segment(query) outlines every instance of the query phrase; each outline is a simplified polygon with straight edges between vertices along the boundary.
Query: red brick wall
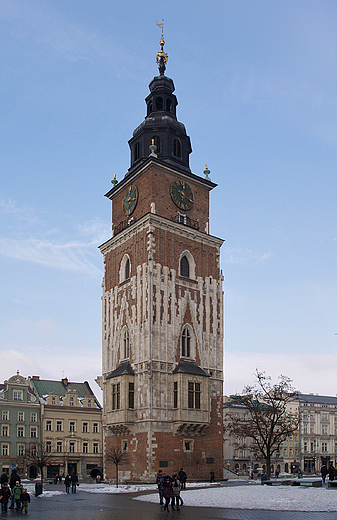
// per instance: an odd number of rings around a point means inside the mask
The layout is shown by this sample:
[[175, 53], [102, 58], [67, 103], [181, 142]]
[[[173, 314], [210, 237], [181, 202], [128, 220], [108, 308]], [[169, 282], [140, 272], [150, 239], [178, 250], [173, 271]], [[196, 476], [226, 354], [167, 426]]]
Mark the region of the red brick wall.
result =
[[[106, 437], [105, 443], [106, 449], [114, 447], [120, 448], [122, 439], [128, 440], [128, 453], [126, 462], [119, 468], [123, 471], [131, 471], [130, 480], [152, 481], [159, 468], [160, 461], [168, 461], [168, 467], [162, 470], [171, 475], [183, 466], [188, 476], [188, 480], [209, 480], [210, 472], [214, 468], [216, 479], [222, 479], [223, 457], [222, 402], [222, 398], [211, 399], [211, 421], [210, 426], [205, 435], [200, 437], [185, 437], [194, 440], [194, 450], [186, 453], [183, 448], [184, 437], [178, 436], [165, 432], [156, 431], [152, 432], [153, 444], [158, 446], [153, 449], [152, 465], [149, 475], [147, 458], [148, 448], [148, 438], [147, 433], [139, 433], [133, 436], [125, 437]], [[115, 479], [115, 466], [110, 463], [106, 463], [105, 472], [108, 479]], [[207, 458], [214, 458], [214, 464], [207, 464]]]

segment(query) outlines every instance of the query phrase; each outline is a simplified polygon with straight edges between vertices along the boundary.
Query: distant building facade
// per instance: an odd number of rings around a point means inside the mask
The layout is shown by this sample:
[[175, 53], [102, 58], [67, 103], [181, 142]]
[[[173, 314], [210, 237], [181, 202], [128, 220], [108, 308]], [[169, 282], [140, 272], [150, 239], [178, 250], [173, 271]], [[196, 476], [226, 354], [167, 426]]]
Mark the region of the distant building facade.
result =
[[33, 464], [26, 467], [25, 458], [27, 447], [32, 444], [33, 445], [41, 441], [41, 409], [38, 397], [32, 389], [28, 380], [17, 372], [17, 374], [11, 377], [0, 385], [0, 417], [1, 421], [0, 440], [0, 463], [2, 471], [10, 472], [11, 468], [17, 465], [21, 474], [24, 474], [31, 478], [37, 477], [37, 468]]
[[[285, 439], [279, 450], [272, 459], [272, 474], [276, 471], [290, 473], [319, 474], [324, 463], [328, 468], [331, 463], [337, 471], [337, 397], [314, 394], [299, 394], [298, 398], [290, 405], [296, 410], [300, 417], [299, 429]], [[249, 473], [254, 470], [259, 472], [265, 468], [265, 463], [257, 455], [251, 447], [251, 439], [237, 439], [233, 436], [226, 436], [226, 414], [229, 410], [233, 414], [243, 415], [247, 413], [245, 407], [239, 405], [229, 397], [224, 397], [224, 467], [233, 471], [243, 473]]]
[[28, 379], [39, 399], [41, 406], [41, 440], [46, 452], [53, 454], [52, 460], [45, 469], [46, 477], [50, 478], [57, 475], [76, 473], [82, 478], [93, 476], [102, 469], [102, 410], [100, 405], [87, 382], [79, 383], [70, 382], [66, 377], [60, 381], [42, 380], [37, 376]]
[[27, 456], [39, 446], [48, 454], [49, 462], [44, 469], [45, 476], [50, 478], [55, 476], [74, 472], [82, 478], [102, 472], [102, 409], [92, 390], [87, 382], [79, 383], [69, 382], [67, 378], [60, 381], [42, 380], [37, 376], [26, 378], [17, 373], [0, 385], [0, 417], [1, 421], [0, 438], [0, 469], [9, 473], [12, 468], [17, 467], [20, 474], [29, 478], [36, 478], [39, 470], [35, 464], [30, 462]]

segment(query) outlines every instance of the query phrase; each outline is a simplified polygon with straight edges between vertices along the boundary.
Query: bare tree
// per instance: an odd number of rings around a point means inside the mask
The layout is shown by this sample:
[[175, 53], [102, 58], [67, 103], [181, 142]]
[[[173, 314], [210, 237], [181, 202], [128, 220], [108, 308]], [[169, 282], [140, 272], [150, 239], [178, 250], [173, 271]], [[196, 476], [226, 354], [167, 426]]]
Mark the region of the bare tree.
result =
[[292, 385], [292, 380], [280, 374], [278, 383], [272, 384], [270, 376], [266, 376], [264, 372], [260, 372], [257, 368], [255, 374], [256, 380], [255, 385], [245, 387], [242, 393], [232, 397], [235, 404], [245, 407], [247, 413], [241, 415], [228, 412], [226, 416], [227, 424], [226, 433], [242, 440], [249, 436], [252, 441], [252, 450], [262, 457], [265, 461], [267, 478], [270, 479], [271, 469], [271, 458], [275, 452], [278, 452], [283, 441], [299, 427], [299, 413], [290, 406], [294, 403], [298, 395]]
[[105, 462], [110, 462], [115, 465], [116, 471], [116, 486], [118, 489], [118, 474], [119, 466], [121, 465], [126, 461], [127, 457], [127, 452], [119, 448], [111, 448], [106, 451], [105, 458]]
[[47, 466], [51, 462], [53, 458], [53, 454], [47, 450], [46, 445], [40, 442], [31, 443], [27, 446], [26, 453], [26, 459], [29, 464], [37, 466], [40, 470], [41, 480], [41, 492], [43, 489], [43, 468]]

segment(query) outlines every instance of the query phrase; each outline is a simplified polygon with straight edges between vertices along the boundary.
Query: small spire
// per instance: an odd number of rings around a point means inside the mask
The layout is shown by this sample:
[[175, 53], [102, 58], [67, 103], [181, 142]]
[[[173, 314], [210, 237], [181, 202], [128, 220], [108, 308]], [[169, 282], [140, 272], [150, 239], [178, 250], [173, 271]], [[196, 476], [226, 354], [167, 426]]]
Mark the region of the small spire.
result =
[[112, 181], [110, 182], [113, 184], [114, 188], [115, 186], [118, 182], [116, 178], [116, 174], [114, 174], [114, 177]]
[[155, 153], [157, 149], [157, 146], [155, 145], [155, 141], [152, 137], [151, 144], [149, 147], [150, 151], [149, 157], [153, 157], [157, 158], [157, 154]]
[[166, 64], [168, 59], [168, 55], [164, 50], [164, 44], [165, 44], [163, 32], [163, 25], [164, 19], [162, 19], [162, 23], [159, 23], [156, 21], [157, 26], [161, 28], [161, 30], [162, 30], [160, 43], [161, 49], [157, 54], [157, 58], [156, 59], [158, 66], [160, 74], [160, 76], [163, 76], [166, 69]]
[[210, 172], [209, 168], [208, 170], [208, 166], [206, 163], [206, 168], [203, 173], [205, 174], [205, 178], [206, 180], [210, 180], [209, 176]]

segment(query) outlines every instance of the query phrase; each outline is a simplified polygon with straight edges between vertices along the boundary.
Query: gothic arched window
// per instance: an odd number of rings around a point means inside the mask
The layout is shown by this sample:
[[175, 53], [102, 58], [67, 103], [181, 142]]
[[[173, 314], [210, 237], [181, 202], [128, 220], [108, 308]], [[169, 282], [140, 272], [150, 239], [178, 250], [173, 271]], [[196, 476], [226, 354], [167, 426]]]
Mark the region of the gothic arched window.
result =
[[125, 328], [123, 336], [123, 343], [124, 355], [124, 359], [128, 359], [130, 354], [129, 343], [129, 333], [127, 328]]
[[190, 273], [189, 262], [186, 256], [182, 256], [180, 263], [180, 275], [184, 277], [189, 278], [190, 277]]
[[125, 280], [128, 280], [130, 277], [130, 262], [129, 258], [127, 258], [125, 264]]
[[184, 357], [191, 357], [191, 336], [188, 327], [185, 327], [182, 332], [181, 341], [181, 355]]

